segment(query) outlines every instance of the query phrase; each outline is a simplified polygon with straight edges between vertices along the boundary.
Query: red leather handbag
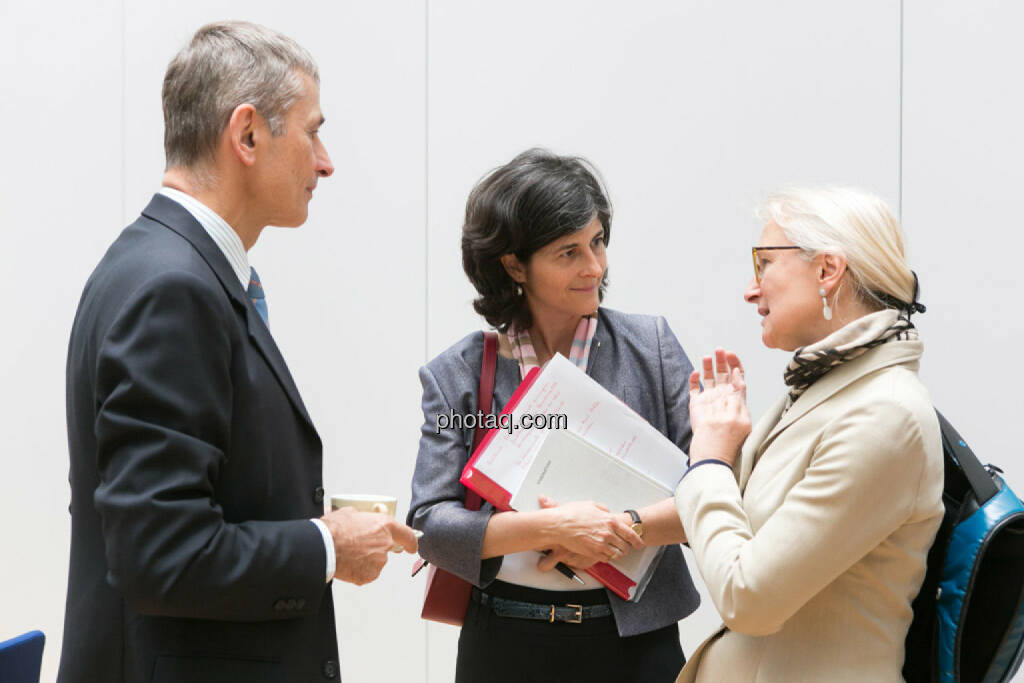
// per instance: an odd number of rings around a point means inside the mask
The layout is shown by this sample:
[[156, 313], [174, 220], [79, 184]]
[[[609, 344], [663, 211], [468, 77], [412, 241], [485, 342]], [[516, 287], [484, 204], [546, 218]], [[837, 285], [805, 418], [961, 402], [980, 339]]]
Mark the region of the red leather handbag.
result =
[[[472, 588], [471, 584], [463, 579], [434, 565], [429, 565], [421, 618], [462, 627], [467, 611]], [[497, 358], [498, 336], [496, 332], [486, 331], [484, 335], [484, 344], [482, 364], [478, 393], [478, 410], [485, 415], [491, 413]], [[480, 496], [467, 488], [464, 505], [467, 510], [479, 510], [482, 503]], [[477, 427], [474, 434], [473, 453], [478, 448], [486, 432], [483, 428]], [[422, 566], [424, 561], [419, 559], [413, 569], [414, 575]]]

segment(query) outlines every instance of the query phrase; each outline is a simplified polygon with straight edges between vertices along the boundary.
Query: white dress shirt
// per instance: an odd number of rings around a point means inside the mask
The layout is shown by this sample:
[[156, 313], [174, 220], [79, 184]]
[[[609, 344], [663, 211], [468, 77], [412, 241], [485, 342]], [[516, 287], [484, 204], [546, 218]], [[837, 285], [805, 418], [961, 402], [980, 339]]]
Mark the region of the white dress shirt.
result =
[[[247, 292], [251, 277], [249, 264], [246, 251], [240, 237], [222, 217], [197, 199], [181, 191], [168, 187], [162, 187], [159, 193], [178, 203], [190, 213], [205, 230], [224, 255], [240, 283], [243, 291]], [[309, 520], [317, 527], [323, 539], [326, 553], [326, 583], [332, 580], [336, 570], [336, 559], [333, 538], [327, 526], [319, 519]]]

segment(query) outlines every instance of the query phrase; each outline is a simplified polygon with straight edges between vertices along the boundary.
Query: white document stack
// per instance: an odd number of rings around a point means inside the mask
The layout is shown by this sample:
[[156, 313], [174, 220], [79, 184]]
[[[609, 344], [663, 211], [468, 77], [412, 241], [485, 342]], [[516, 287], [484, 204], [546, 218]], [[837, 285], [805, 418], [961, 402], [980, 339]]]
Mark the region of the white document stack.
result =
[[[621, 401], [561, 355], [556, 355], [539, 371], [535, 370], [526, 378], [503, 412], [512, 414], [511, 424], [518, 427], [524, 414], [567, 414], [567, 429], [492, 429], [463, 471], [462, 482], [501, 509], [530, 510], [538, 508], [537, 496], [541, 493], [561, 503], [589, 499], [607, 505], [611, 511], [637, 509], [671, 496], [686, 468], [686, 454]], [[638, 601], [660, 557], [660, 548], [646, 548], [641, 551], [633, 551], [614, 563], [599, 563], [587, 571], [623, 599]]]

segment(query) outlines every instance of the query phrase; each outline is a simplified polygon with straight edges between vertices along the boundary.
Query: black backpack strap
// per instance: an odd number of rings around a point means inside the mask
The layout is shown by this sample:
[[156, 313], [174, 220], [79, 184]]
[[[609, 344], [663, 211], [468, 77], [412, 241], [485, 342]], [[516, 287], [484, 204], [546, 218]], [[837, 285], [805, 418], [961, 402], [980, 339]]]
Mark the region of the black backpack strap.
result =
[[956, 430], [944, 417], [940, 412], [936, 410], [940, 426], [945, 451], [950, 454], [956, 459], [972, 490], [978, 505], [982, 505], [998, 493], [998, 488], [989, 473], [982, 465], [973, 452]]

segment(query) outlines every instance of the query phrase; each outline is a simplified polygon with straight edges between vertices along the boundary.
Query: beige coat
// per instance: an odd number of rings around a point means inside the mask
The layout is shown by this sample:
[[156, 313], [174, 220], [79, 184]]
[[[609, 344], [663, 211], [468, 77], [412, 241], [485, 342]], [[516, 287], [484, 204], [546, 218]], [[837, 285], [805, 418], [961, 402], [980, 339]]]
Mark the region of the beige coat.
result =
[[910, 605], [924, 578], [927, 553], [942, 518], [943, 468], [940, 431], [928, 393], [916, 375], [923, 345], [918, 341], [890, 341], [838, 367], [813, 384], [784, 415], [784, 398], [758, 423], [746, 441], [734, 470], [711, 464], [692, 470], [676, 491], [677, 508], [699, 569], [725, 625], [695, 651], [677, 681], [700, 683], [711, 681], [745, 682], [852, 681], [878, 683], [901, 680], [904, 639], [912, 617]]

